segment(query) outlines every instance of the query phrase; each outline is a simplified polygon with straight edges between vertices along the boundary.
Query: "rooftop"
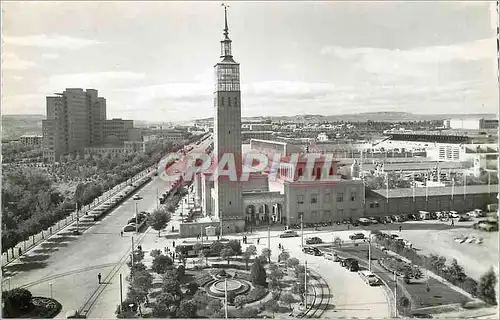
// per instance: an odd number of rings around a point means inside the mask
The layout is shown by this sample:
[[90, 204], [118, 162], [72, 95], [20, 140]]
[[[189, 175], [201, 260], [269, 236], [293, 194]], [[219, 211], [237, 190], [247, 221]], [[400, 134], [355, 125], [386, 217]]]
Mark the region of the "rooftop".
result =
[[[451, 196], [453, 191], [454, 196], [458, 197], [463, 196], [464, 192], [464, 186], [455, 186], [454, 188], [450, 186], [451, 187], [430, 187], [428, 188], [423, 187], [419, 188], [415, 188], [415, 197], [426, 197], [426, 189], [428, 189], [427, 192], [428, 196]], [[474, 194], [499, 193], [499, 185], [470, 185], [465, 187], [465, 191], [467, 195]], [[399, 189], [389, 189], [388, 192], [389, 198], [408, 198], [413, 197], [413, 188], [401, 188]], [[381, 189], [379, 190], [371, 190], [371, 192], [376, 194], [384, 198], [387, 198], [387, 189]]]

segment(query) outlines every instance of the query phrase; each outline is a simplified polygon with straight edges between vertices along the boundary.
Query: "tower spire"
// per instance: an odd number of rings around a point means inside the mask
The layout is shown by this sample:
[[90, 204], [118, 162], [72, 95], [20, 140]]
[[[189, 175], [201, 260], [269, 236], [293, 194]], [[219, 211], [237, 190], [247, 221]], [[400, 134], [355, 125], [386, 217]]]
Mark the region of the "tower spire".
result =
[[223, 2], [221, 6], [223, 6], [225, 11], [225, 23], [224, 34], [223, 32], [225, 39], [225, 40], [229, 40], [228, 33], [229, 33], [228, 31], [227, 14], [227, 9], [229, 6], [230, 5], [225, 5]]

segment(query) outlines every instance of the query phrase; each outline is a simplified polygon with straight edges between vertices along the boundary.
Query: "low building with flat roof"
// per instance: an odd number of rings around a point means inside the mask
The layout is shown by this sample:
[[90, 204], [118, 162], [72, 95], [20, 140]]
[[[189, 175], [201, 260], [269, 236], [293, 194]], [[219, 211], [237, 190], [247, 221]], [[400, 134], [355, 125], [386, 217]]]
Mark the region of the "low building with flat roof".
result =
[[452, 210], [460, 213], [469, 211], [475, 209], [481, 209], [485, 210], [487, 205], [498, 202], [497, 196], [499, 189], [499, 185], [467, 185], [469, 186], [411, 188], [370, 190], [366, 192], [365, 212], [365, 216], [379, 216], [418, 213], [420, 211], [437, 212], [445, 210]]

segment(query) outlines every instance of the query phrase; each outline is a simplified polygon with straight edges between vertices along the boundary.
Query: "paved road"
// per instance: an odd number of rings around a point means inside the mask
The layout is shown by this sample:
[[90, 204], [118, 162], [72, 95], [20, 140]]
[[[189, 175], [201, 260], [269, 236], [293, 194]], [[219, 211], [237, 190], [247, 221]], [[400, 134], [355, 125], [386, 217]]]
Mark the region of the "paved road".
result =
[[[127, 253], [131, 246], [131, 240], [134, 233], [125, 233], [122, 238], [119, 231], [134, 214], [136, 202], [130, 198], [91, 228], [78, 237], [72, 236], [70, 232], [64, 230], [56, 236], [41, 244], [20, 261], [6, 267], [6, 273], [13, 274], [8, 282], [3, 283], [11, 288], [27, 285], [34, 296], [50, 296], [51, 292], [54, 298], [61, 302], [63, 308], [57, 318], [64, 318], [67, 311], [79, 309], [98, 288], [97, 274], [101, 273], [104, 280], [116, 264]], [[138, 202], [138, 211], [150, 211], [157, 207], [157, 193], [162, 194], [170, 185], [159, 177], [155, 178], [138, 192], [144, 198]], [[209, 144], [208, 140], [192, 151], [199, 152]], [[112, 285], [120, 280], [116, 277], [108, 280]], [[113, 310], [117, 306], [109, 305]]]

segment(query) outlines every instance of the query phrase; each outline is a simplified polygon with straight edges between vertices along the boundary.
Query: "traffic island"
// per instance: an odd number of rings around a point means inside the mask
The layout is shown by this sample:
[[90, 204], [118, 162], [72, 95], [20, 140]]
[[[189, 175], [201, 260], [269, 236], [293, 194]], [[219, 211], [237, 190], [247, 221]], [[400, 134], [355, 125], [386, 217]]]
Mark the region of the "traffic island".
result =
[[63, 306], [59, 302], [52, 298], [42, 297], [31, 297], [31, 293], [25, 289], [17, 288], [13, 290], [3, 292], [2, 297], [3, 305], [3, 318], [53, 318], [59, 314]]

